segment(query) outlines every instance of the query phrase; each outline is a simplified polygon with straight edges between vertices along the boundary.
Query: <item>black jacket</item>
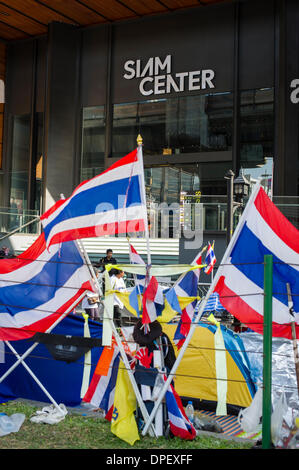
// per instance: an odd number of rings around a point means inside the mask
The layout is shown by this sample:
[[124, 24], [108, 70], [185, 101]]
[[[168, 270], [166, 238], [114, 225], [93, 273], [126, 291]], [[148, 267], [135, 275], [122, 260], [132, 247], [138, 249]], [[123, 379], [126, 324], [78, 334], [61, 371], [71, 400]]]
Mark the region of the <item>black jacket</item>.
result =
[[105, 257], [100, 259], [98, 263], [95, 265], [98, 269], [99, 267], [101, 272], [103, 272], [105, 269], [105, 265], [110, 264], [117, 264], [117, 260], [113, 257], [112, 256], [110, 260], [108, 260], [107, 256]]

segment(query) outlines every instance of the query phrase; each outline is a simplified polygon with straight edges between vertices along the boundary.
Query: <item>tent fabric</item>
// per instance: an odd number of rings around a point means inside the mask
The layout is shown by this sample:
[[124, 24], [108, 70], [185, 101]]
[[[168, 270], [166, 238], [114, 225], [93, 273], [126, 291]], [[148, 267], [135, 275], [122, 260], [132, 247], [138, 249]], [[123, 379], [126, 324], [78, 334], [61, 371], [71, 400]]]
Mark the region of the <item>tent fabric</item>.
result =
[[[201, 322], [196, 328], [176, 374], [175, 383], [175, 388], [180, 397], [188, 397], [209, 402], [217, 403], [217, 391], [214, 336], [217, 326]], [[39, 343], [25, 361], [55, 400], [68, 406], [78, 406], [81, 402], [80, 396], [84, 373], [84, 356], [80, 357], [77, 361], [69, 363], [53, 359], [45, 344]], [[226, 351], [227, 363], [227, 404], [239, 407], [249, 407], [255, 392], [255, 387], [251, 378], [249, 363], [242, 340], [237, 334], [221, 326]], [[17, 398], [21, 398], [44, 402], [49, 402], [48, 398], [20, 363], [14, 370], [0, 385], [0, 403]], [[84, 319], [80, 316], [70, 314], [58, 325], [53, 330], [53, 334], [84, 337]], [[17, 359], [5, 344], [5, 363], [0, 363], [0, 377], [6, 372]], [[91, 348], [91, 363], [89, 381], [92, 377], [102, 350], [100, 346]], [[102, 339], [102, 324], [88, 319], [91, 338]], [[10, 342], [21, 356], [32, 345], [32, 341], [26, 340]], [[163, 330], [172, 341], [177, 324], [162, 324]], [[178, 354], [175, 345], [174, 350]]]
[[[46, 344], [39, 343], [36, 347], [25, 360], [25, 361], [57, 403], [63, 403], [67, 406], [78, 406], [81, 402], [81, 389], [84, 371], [84, 356], [81, 356], [77, 361], [69, 363], [58, 360], [54, 360], [48, 349]], [[36, 383], [21, 363], [0, 384], [0, 404], [12, 399], [21, 398], [44, 402], [49, 402], [48, 398]], [[76, 315], [70, 314], [59, 324], [53, 330], [53, 334], [62, 335], [70, 335], [73, 337], [84, 337], [84, 318]], [[0, 377], [15, 363], [16, 358], [5, 344], [5, 362], [0, 364]], [[102, 336], [102, 325], [89, 319], [90, 338], [101, 340]], [[91, 356], [90, 381], [103, 347], [97, 346], [91, 349]], [[21, 355], [32, 345], [32, 341], [25, 340], [10, 342], [17, 352]]]
[[[215, 356], [215, 348], [214, 335], [217, 329], [217, 326], [202, 322], [199, 323], [195, 330], [181, 362], [177, 369], [174, 382], [177, 393], [183, 397], [215, 403], [217, 406], [217, 380]], [[250, 374], [250, 365], [242, 344], [242, 340], [232, 331], [221, 325], [221, 329], [226, 350], [227, 370], [227, 404], [239, 407], [248, 407], [251, 403], [256, 390]], [[163, 331], [172, 339], [177, 325], [171, 324], [163, 325]], [[178, 354], [177, 348], [173, 346], [177, 356]]]

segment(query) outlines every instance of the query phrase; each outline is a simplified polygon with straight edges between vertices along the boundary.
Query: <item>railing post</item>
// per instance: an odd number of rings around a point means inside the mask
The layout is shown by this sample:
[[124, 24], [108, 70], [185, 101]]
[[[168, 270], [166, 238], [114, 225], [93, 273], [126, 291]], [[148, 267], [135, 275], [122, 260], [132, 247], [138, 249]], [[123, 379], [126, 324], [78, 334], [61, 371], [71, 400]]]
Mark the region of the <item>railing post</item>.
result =
[[272, 305], [273, 283], [273, 255], [264, 255], [264, 314], [263, 337], [263, 403], [262, 426], [262, 449], [269, 449], [271, 446], [271, 424], [272, 402], [271, 397], [272, 375]]

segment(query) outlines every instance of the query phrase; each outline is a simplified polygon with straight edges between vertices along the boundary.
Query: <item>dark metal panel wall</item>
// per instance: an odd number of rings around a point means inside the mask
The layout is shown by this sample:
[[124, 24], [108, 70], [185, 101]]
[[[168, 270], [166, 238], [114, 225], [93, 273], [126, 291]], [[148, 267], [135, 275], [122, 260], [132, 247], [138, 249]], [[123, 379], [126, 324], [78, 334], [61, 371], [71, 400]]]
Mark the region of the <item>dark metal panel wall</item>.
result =
[[45, 90], [46, 78], [47, 56], [47, 37], [44, 37], [37, 40], [37, 53], [36, 76], [36, 112], [43, 112], [45, 103]]
[[83, 107], [92, 106], [104, 105], [106, 100], [107, 73], [108, 47], [108, 29], [107, 25], [103, 25], [100, 27], [86, 29], [82, 34], [82, 40], [81, 85], [81, 89], [82, 97], [81, 102]]
[[32, 89], [33, 77], [34, 43], [34, 40], [25, 41], [20, 44], [16, 43], [8, 46], [7, 58], [8, 62], [8, 73], [6, 81], [6, 88], [8, 108], [8, 112], [15, 115], [22, 114], [30, 114], [31, 110]]
[[297, 0], [277, 0], [276, 55], [276, 72], [275, 76], [276, 86], [276, 98], [275, 103], [276, 107], [275, 138], [275, 166], [274, 195], [299, 196], [299, 112], [299, 102], [295, 103], [291, 101], [291, 94], [294, 90], [291, 86], [291, 82], [295, 79], [299, 79], [299, 4]]
[[47, 206], [58, 199], [62, 192], [67, 198], [71, 193], [74, 187], [75, 172], [74, 163], [76, 159], [77, 145], [79, 86], [80, 48], [81, 33], [74, 27], [60, 23], [51, 23], [49, 30], [47, 76], [46, 106], [45, 113], [45, 154], [46, 158], [45, 167], [46, 191], [44, 199]]
[[240, 36], [239, 40], [240, 54], [240, 89], [250, 89], [274, 86], [274, 26], [275, 22], [274, 15], [274, 0], [268, 0], [264, 1], [256, 0], [251, 0], [239, 3], [240, 11]]
[[123, 78], [125, 62], [130, 59], [135, 60], [142, 58], [144, 65], [149, 58], [158, 56], [163, 60], [168, 54], [172, 54], [172, 73], [191, 71], [206, 69], [211, 69], [215, 71], [215, 90], [233, 90], [233, 59], [234, 37], [234, 4], [218, 5], [207, 8], [201, 8], [183, 12], [176, 12], [163, 17], [147, 18], [142, 20], [114, 25], [112, 71], [113, 75], [112, 94], [114, 103], [128, 102], [139, 100], [143, 97], [139, 91], [139, 79], [127, 80]]

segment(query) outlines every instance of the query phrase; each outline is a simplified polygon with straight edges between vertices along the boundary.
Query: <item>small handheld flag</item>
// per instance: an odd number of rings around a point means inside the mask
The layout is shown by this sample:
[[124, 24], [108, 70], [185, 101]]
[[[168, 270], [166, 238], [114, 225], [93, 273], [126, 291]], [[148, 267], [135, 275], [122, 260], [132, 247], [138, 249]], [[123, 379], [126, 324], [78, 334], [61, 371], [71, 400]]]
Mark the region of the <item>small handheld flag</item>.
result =
[[207, 264], [207, 266], [204, 271], [206, 275], [207, 274], [211, 274], [214, 268], [214, 266], [216, 262], [216, 258], [214, 252], [214, 242], [212, 246], [209, 242], [207, 253], [205, 260], [205, 264]]

